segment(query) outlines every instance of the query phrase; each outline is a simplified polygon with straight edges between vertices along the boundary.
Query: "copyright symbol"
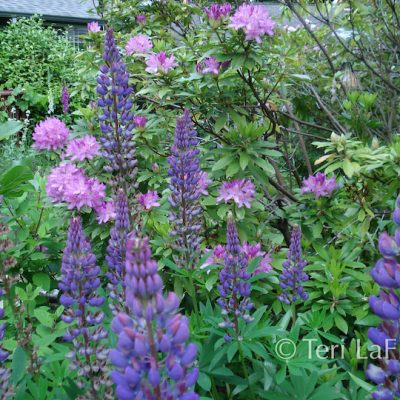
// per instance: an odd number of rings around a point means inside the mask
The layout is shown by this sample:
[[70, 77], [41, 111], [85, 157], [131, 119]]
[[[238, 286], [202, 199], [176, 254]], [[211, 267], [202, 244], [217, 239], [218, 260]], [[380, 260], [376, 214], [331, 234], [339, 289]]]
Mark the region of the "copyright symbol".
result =
[[287, 338], [283, 338], [278, 341], [275, 346], [275, 352], [279, 358], [283, 360], [287, 360], [291, 359], [295, 356], [297, 348], [295, 343], [292, 340]]

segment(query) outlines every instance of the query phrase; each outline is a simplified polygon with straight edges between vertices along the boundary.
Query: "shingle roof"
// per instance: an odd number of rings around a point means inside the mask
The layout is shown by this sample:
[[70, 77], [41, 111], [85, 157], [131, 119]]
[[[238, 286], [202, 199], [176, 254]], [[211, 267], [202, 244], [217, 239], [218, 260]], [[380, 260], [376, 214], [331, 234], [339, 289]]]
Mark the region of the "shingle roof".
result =
[[101, 18], [96, 15], [94, 11], [89, 11], [94, 8], [93, 0], [0, 0], [0, 15], [5, 15], [9, 16], [16, 15], [30, 15], [37, 14], [52, 20], [65, 20], [69, 21], [78, 20], [98, 20]]

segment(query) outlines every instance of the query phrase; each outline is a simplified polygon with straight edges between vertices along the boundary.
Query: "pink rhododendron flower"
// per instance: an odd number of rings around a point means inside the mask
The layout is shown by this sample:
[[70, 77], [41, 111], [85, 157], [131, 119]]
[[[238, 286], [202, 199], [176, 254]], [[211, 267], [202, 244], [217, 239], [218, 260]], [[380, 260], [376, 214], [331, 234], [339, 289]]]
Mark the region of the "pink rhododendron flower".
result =
[[164, 51], [157, 53], [151, 54], [149, 58], [146, 62], [147, 67], [146, 70], [147, 72], [154, 73], [160, 72], [166, 74], [171, 69], [176, 66], [174, 54], [168, 57]]
[[231, 4], [227, 3], [221, 4], [213, 3], [210, 7], [206, 7], [204, 10], [205, 14], [206, 13], [209, 20], [210, 25], [214, 28], [218, 27], [220, 23], [222, 18], [228, 16], [230, 13], [232, 8]]
[[149, 51], [153, 46], [152, 42], [148, 36], [141, 34], [140, 34], [130, 38], [126, 45], [125, 49], [127, 54], [130, 55], [134, 53], [145, 53]]
[[151, 169], [152, 167], [152, 171], [155, 172], [159, 172], [160, 170], [159, 165], [157, 163], [153, 163]]
[[303, 193], [313, 193], [316, 198], [329, 196], [335, 190], [339, 188], [336, 181], [336, 177], [334, 176], [328, 179], [324, 173], [319, 172], [314, 176], [309, 176], [308, 178], [303, 180], [303, 185], [301, 191]]
[[209, 184], [213, 181], [208, 177], [208, 173], [204, 171], [201, 171], [199, 175], [200, 175], [200, 178], [198, 182], [198, 189], [201, 195], [207, 196], [208, 194], [208, 189], [207, 191]]
[[115, 219], [116, 214], [115, 209], [114, 202], [112, 201], [108, 201], [110, 202], [104, 202], [96, 208], [97, 218], [97, 220], [100, 224], [108, 222], [110, 220]]
[[66, 154], [67, 157], [74, 161], [82, 161], [86, 159], [88, 160], [92, 159], [99, 154], [100, 146], [94, 137], [90, 135], [83, 136], [85, 137], [75, 139], [70, 142], [67, 147]]
[[235, 180], [223, 182], [219, 191], [219, 197], [217, 198], [217, 202], [223, 201], [226, 203], [232, 199], [240, 209], [242, 207], [251, 208], [251, 201], [253, 200], [255, 193], [255, 188], [253, 184], [250, 179], [243, 179], [241, 180]]
[[[264, 273], [270, 272], [273, 268], [270, 264], [272, 261], [270, 254], [265, 252], [261, 251], [261, 246], [259, 243], [253, 244], [249, 244], [246, 242], [244, 242], [241, 249], [247, 260], [249, 262], [256, 257], [262, 257], [258, 265], [253, 274]], [[226, 254], [225, 246], [219, 244], [212, 250], [207, 250], [206, 253], [212, 253], [204, 263], [201, 267], [203, 269], [213, 264], [223, 264], [223, 260]]]
[[209, 57], [197, 64], [196, 68], [197, 72], [204, 74], [211, 74], [218, 75], [220, 70], [221, 64], [221, 63], [217, 61], [214, 57]]
[[47, 180], [46, 191], [48, 196], [52, 198], [54, 202], [67, 202], [69, 210], [75, 208], [80, 209], [85, 206], [87, 206], [95, 209], [100, 206], [104, 202], [105, 194], [105, 185], [93, 178], [89, 178], [84, 174], [83, 170], [70, 163], [64, 163], [57, 167], [53, 168]]
[[159, 198], [157, 192], [153, 191], [150, 191], [145, 194], [140, 194], [138, 197], [138, 201], [142, 206], [145, 210], [149, 210], [153, 208], [153, 207], [157, 207], [161, 204], [158, 202]]
[[243, 29], [246, 40], [256, 40], [259, 44], [261, 41], [261, 37], [265, 35], [273, 36], [274, 32], [275, 22], [271, 19], [265, 6], [261, 5], [246, 4], [242, 4], [236, 11], [230, 20], [231, 22], [229, 26], [230, 27], [236, 30]]
[[143, 130], [145, 127], [147, 122], [147, 118], [144, 116], [137, 115], [133, 117], [134, 126], [137, 128]]
[[48, 117], [47, 119], [38, 123], [35, 127], [32, 138], [34, 142], [33, 147], [37, 149], [44, 150], [55, 150], [64, 147], [68, 140], [70, 132], [64, 122], [54, 117]]
[[138, 23], [143, 24], [146, 22], [146, 16], [142, 14], [138, 14], [140, 15], [137, 15], [136, 19]]
[[101, 29], [99, 23], [95, 21], [94, 21], [87, 23], [87, 30], [90, 32], [95, 33], [100, 32]]

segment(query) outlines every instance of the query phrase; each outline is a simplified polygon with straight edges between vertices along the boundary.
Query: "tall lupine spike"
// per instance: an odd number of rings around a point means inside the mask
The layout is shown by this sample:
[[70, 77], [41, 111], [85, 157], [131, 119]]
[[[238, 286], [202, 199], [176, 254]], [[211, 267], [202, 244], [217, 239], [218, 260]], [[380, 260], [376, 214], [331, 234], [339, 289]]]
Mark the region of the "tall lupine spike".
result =
[[110, 238], [107, 249], [106, 260], [110, 269], [106, 274], [109, 281], [108, 286], [110, 290], [110, 295], [111, 301], [109, 302], [111, 310], [115, 313], [126, 310], [125, 303], [125, 279], [126, 241], [130, 229], [128, 201], [126, 194], [122, 189], [119, 189], [115, 205], [115, 212], [116, 214], [114, 227], [111, 229]]
[[279, 296], [279, 300], [287, 304], [295, 303], [299, 299], [304, 300], [308, 299], [308, 295], [304, 290], [302, 283], [308, 280], [308, 275], [303, 270], [307, 263], [302, 257], [301, 238], [301, 231], [300, 227], [296, 225], [293, 229], [291, 237], [291, 241], [286, 260], [283, 262], [283, 270], [279, 278], [280, 280], [280, 285], [283, 290]]
[[69, 109], [69, 92], [67, 86], [64, 84], [63, 84], [61, 92], [61, 101], [63, 108], [63, 110], [64, 114], [67, 114]]
[[116, 397], [121, 400], [139, 399], [148, 400], [198, 400], [198, 395], [190, 389], [196, 383], [198, 376], [198, 368], [192, 368], [198, 351], [194, 343], [186, 344], [189, 334], [188, 321], [186, 317], [176, 312], [179, 305], [179, 299], [175, 293], [171, 293], [165, 298], [162, 293], [163, 283], [157, 271], [157, 264], [151, 257], [151, 252], [146, 239], [139, 239], [130, 234], [127, 241], [126, 282], [126, 301], [130, 311], [130, 316], [124, 313], [120, 313], [113, 319], [112, 329], [118, 336], [117, 348], [110, 351], [110, 359], [112, 363], [116, 367], [111, 376], [116, 385]]
[[[248, 263], [247, 258], [242, 249], [239, 239], [235, 222], [231, 214], [229, 215], [227, 225], [227, 243], [223, 257], [224, 265], [223, 269], [219, 272], [219, 282], [218, 289], [221, 296], [217, 301], [221, 308], [224, 318], [224, 322], [220, 324], [221, 327], [233, 329], [237, 338], [240, 338], [239, 321], [240, 317], [247, 323], [252, 321], [249, 311], [254, 307], [250, 300], [251, 285], [248, 281], [252, 275], [247, 270]], [[225, 340], [231, 340], [231, 335], [226, 335]]]
[[[101, 325], [105, 314], [99, 309], [106, 299], [96, 294], [97, 289], [101, 286], [99, 277], [100, 269], [96, 264], [96, 256], [92, 253], [90, 244], [84, 234], [80, 217], [73, 217], [70, 222], [67, 241], [62, 260], [61, 275], [59, 287], [62, 292], [60, 302], [65, 308], [62, 320], [71, 325], [64, 336], [64, 340], [73, 343], [74, 349], [69, 355], [72, 369], [76, 369], [78, 373], [79, 384], [93, 398], [99, 397], [99, 391], [107, 390], [103, 385], [109, 385], [105, 376], [108, 351], [102, 342], [107, 337], [107, 333]], [[90, 383], [90, 387], [85, 387], [85, 383], [80, 377], [86, 377]]]
[[170, 219], [173, 225], [173, 229], [170, 233], [176, 237], [176, 247], [181, 254], [179, 262], [180, 266], [186, 266], [193, 269], [197, 260], [199, 248], [202, 239], [200, 234], [201, 230], [201, 221], [200, 221], [202, 210], [199, 203], [201, 192], [199, 183], [202, 178], [202, 172], [200, 168], [198, 142], [193, 124], [188, 110], [185, 110], [183, 117], [177, 119], [174, 142], [171, 148], [171, 155], [168, 159], [170, 167], [168, 173], [171, 178], [170, 188], [172, 192], [169, 201], [174, 210], [170, 214]]
[[[400, 301], [395, 290], [400, 288], [400, 227], [398, 227], [393, 238], [385, 232], [380, 235], [378, 246], [383, 258], [379, 259], [371, 271], [371, 274], [376, 283], [382, 288], [379, 296], [371, 296], [369, 300], [370, 306], [373, 312], [383, 320], [380, 326], [368, 329], [368, 337], [374, 344], [380, 346], [384, 354], [390, 356], [387, 358], [379, 358], [379, 366], [369, 364], [366, 374], [367, 378], [374, 382], [377, 386], [377, 390], [371, 395], [374, 400], [391, 400], [400, 397], [400, 355], [399, 351], [400, 323]], [[396, 225], [400, 226], [400, 195], [396, 203], [396, 208], [393, 214], [393, 219]]]
[[97, 92], [99, 95], [98, 105], [102, 111], [99, 117], [100, 123], [100, 127], [102, 134], [100, 138], [102, 146], [102, 155], [107, 161], [105, 167], [105, 171], [113, 175], [112, 184], [119, 187], [132, 188], [133, 182], [137, 172], [135, 153], [136, 152], [135, 145], [132, 139], [132, 131], [134, 127], [131, 96], [133, 89], [128, 85], [129, 75], [116, 45], [112, 29], [108, 29], [106, 34], [103, 57], [104, 63], [100, 68], [100, 74], [97, 80]]

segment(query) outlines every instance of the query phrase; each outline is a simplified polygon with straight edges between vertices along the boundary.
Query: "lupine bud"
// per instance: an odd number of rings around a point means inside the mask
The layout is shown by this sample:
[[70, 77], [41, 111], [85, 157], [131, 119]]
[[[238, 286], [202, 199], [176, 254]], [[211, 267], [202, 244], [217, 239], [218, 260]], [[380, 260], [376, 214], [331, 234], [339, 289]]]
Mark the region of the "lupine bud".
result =
[[294, 302], [300, 299], [305, 301], [308, 297], [308, 294], [304, 290], [301, 282], [308, 281], [308, 275], [302, 271], [307, 262], [302, 258], [301, 239], [301, 231], [299, 226], [295, 226], [292, 233], [290, 246], [287, 254], [287, 258], [283, 264], [283, 270], [280, 276], [280, 285], [283, 290], [279, 297], [279, 300], [287, 304]]
[[110, 351], [110, 361], [116, 367], [111, 376], [116, 386], [116, 395], [118, 399], [178, 399], [197, 400], [199, 395], [189, 390], [197, 382], [198, 370], [192, 367], [198, 350], [194, 344], [186, 344], [189, 334], [188, 321], [186, 317], [176, 313], [179, 302], [177, 296], [171, 292], [166, 299], [162, 294], [162, 281], [157, 271], [157, 263], [152, 259], [148, 241], [136, 238], [131, 233], [126, 242], [126, 273], [125, 280], [126, 300], [131, 316], [121, 313], [115, 316], [112, 323], [112, 329], [118, 336], [117, 348]]
[[100, 68], [100, 74], [97, 80], [98, 84], [97, 91], [99, 95], [98, 106], [103, 110], [99, 117], [100, 127], [102, 134], [100, 138], [102, 146], [102, 155], [107, 160], [105, 171], [113, 175], [113, 185], [126, 186], [127, 182], [131, 186], [137, 172], [135, 154], [136, 150], [134, 145], [132, 131], [134, 126], [131, 95], [133, 90], [128, 84], [129, 76], [118, 49], [115, 43], [114, 35], [112, 29], [108, 29], [106, 34], [103, 57], [105, 63]]
[[[388, 349], [398, 349], [400, 332], [400, 298], [396, 295], [395, 290], [400, 288], [400, 271], [399, 256], [400, 232], [398, 228], [393, 239], [386, 231], [380, 235], [378, 245], [379, 250], [383, 257], [375, 265], [371, 271], [371, 275], [376, 283], [382, 288], [379, 296], [370, 296], [369, 303], [372, 311], [383, 320], [380, 326], [368, 329], [368, 337], [374, 344], [380, 346], [389, 358], [381, 358], [379, 367], [372, 364], [369, 365], [366, 371], [366, 376], [377, 385], [377, 390], [372, 393], [372, 398], [376, 400], [392, 400], [400, 396], [400, 389], [399, 385], [400, 373], [400, 365], [399, 352], [395, 350], [389, 352]], [[400, 195], [396, 203], [396, 207], [393, 217], [394, 222], [399, 226]]]
[[193, 124], [191, 120], [189, 111], [186, 110], [182, 118], [177, 119], [174, 142], [171, 148], [171, 155], [168, 159], [170, 167], [168, 173], [171, 178], [170, 188], [172, 192], [169, 201], [173, 209], [170, 215], [170, 219], [173, 225], [172, 235], [176, 237], [176, 248], [181, 252], [181, 256], [179, 260], [179, 265], [194, 268], [198, 255], [199, 247], [202, 239], [200, 235], [201, 229], [201, 225], [200, 220], [202, 211], [199, 202], [200, 195], [199, 184], [202, 172], [200, 168], [198, 142]]
[[228, 328], [232, 327], [235, 331], [235, 335], [239, 336], [239, 332], [238, 319], [242, 317], [245, 322], [249, 322], [253, 319], [249, 316], [249, 311], [254, 307], [250, 300], [251, 285], [248, 281], [252, 275], [247, 270], [248, 263], [247, 258], [242, 249], [239, 239], [235, 223], [231, 216], [229, 216], [227, 226], [227, 242], [223, 259], [225, 264], [219, 275], [219, 282], [218, 289], [221, 296], [217, 301], [221, 308], [225, 320], [224, 327]]
[[[100, 285], [99, 273], [100, 269], [96, 264], [96, 256], [92, 253], [90, 244], [84, 234], [80, 217], [73, 217], [70, 222], [67, 241], [62, 260], [60, 288], [61, 292], [60, 303], [66, 308], [62, 317], [64, 322], [70, 324], [74, 322], [74, 325], [69, 328], [64, 336], [64, 340], [72, 342], [75, 350], [71, 362], [71, 368], [79, 369], [81, 376], [87, 377], [91, 385], [85, 389], [92, 396], [97, 397], [98, 390], [104, 382], [104, 376], [98, 372], [104, 370], [106, 366], [104, 357], [97, 357], [105, 351], [105, 346], [100, 342], [108, 335], [101, 325], [105, 314], [100, 310], [93, 310], [93, 308], [99, 308], [106, 298], [98, 296], [96, 292]], [[80, 386], [85, 387], [84, 381], [79, 381]]]

